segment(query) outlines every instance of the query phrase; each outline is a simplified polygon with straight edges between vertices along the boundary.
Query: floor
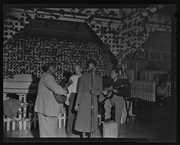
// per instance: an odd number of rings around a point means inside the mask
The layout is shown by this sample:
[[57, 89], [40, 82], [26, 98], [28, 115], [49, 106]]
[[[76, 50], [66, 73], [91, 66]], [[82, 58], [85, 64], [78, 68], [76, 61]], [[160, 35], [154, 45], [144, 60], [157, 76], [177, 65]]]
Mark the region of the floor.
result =
[[[176, 128], [175, 124], [176, 124], [175, 114], [173, 114], [172, 108], [171, 108], [167, 106], [166, 107], [162, 107], [156, 108], [154, 113], [153, 114], [152, 119], [151, 121], [147, 121], [141, 122], [137, 120], [135, 124], [131, 123], [128, 123], [122, 124], [120, 132], [121, 132], [121, 135], [118, 137], [122, 139], [126, 138], [127, 142], [129, 138], [129, 142], [131, 138], [140, 139], [145, 139], [149, 142], [175, 142], [176, 140], [176, 135], [175, 130], [176, 132]], [[32, 129], [30, 130], [24, 130], [8, 131], [4, 132], [5, 139], [6, 138], [38, 138], [38, 130]], [[60, 138], [67, 138], [66, 131], [65, 133], [65, 128], [59, 128], [58, 131]], [[77, 134], [75, 135], [73, 135], [72, 138], [79, 138], [81, 137]]]

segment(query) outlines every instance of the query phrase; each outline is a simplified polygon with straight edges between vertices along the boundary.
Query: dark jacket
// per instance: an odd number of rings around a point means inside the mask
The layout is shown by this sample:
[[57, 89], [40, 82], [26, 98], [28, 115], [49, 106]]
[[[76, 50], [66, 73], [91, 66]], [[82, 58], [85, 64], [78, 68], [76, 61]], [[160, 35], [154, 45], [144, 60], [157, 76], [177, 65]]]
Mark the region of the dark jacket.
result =
[[110, 82], [109, 81], [109, 86], [113, 86], [113, 88], [118, 90], [118, 93], [115, 93], [119, 96], [128, 97], [130, 97], [131, 91], [131, 89], [130, 84], [128, 79], [120, 79], [119, 78], [114, 82], [112, 78]]

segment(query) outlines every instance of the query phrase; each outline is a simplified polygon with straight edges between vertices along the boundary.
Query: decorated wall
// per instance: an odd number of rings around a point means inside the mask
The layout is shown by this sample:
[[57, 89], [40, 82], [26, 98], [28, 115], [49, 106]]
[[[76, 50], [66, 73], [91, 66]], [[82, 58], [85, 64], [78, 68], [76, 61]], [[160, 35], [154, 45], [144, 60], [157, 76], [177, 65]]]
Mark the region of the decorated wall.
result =
[[42, 68], [44, 64], [53, 61], [56, 65], [57, 70], [56, 75], [59, 82], [62, 78], [63, 72], [68, 71], [73, 72], [73, 65], [77, 62], [81, 62], [83, 66], [83, 71], [86, 72], [86, 63], [88, 59], [92, 58], [96, 60], [98, 64], [97, 69], [97, 73], [102, 76], [108, 74], [108, 73], [112, 67], [109, 54], [105, 52], [104, 48], [93, 42], [89, 42], [87, 43], [79, 41], [58, 40], [54, 39], [36, 38], [21, 37], [17, 36], [10, 40], [4, 48], [3, 55], [3, 78], [12, 78], [16, 74], [33, 74], [39, 78], [43, 72]]
[[[94, 30], [97, 35], [103, 42], [109, 44], [110, 49], [117, 58], [121, 60], [125, 55], [133, 52], [138, 49], [141, 49], [141, 45], [148, 39], [150, 32], [159, 31], [165, 31], [170, 32], [171, 30], [170, 23], [171, 25], [171, 18], [166, 15], [155, 13], [167, 6], [165, 5], [161, 5], [153, 4], [155, 5], [150, 5], [146, 8], [112, 8], [114, 9], [108, 8], [39, 8], [17, 9], [18, 8], [9, 9], [5, 16], [4, 15], [6, 29], [4, 31], [5, 35], [4, 39], [5, 39], [4, 43], [15, 34], [18, 32], [16, 31], [23, 28], [28, 24], [29, 24], [31, 20], [39, 18], [43, 19], [58, 20], [78, 22], [82, 22], [88, 24], [92, 30]], [[16, 22], [13, 27], [11, 23]]]
[[[32, 71], [32, 66], [36, 67], [33, 69], [38, 77], [41, 73], [41, 65], [38, 67], [39, 63], [42, 64], [51, 59], [57, 59], [55, 60], [58, 64], [57, 55], [65, 55], [60, 63], [61, 65], [65, 64], [69, 70], [71, 68], [68, 63], [71, 63], [70, 56], [71, 58], [73, 53], [77, 59], [79, 56], [79, 52], [81, 52], [81, 60], [85, 60], [89, 56], [94, 56], [101, 65], [103, 70], [102, 74], [106, 74], [105, 72], [109, 65], [105, 66], [108, 63], [103, 63], [105, 60], [109, 61], [109, 59], [102, 60], [105, 58], [109, 58], [104, 56], [106, 54], [110, 57], [107, 53], [104, 54], [99, 52], [101, 48], [99, 46], [96, 52], [95, 47], [93, 43], [89, 43], [87, 44], [78, 42], [64, 41], [63, 42], [59, 41], [54, 42], [53, 40], [38, 40], [23, 38], [23, 40], [17, 38], [13, 38], [20, 30], [31, 24], [34, 19], [54, 20], [78, 22], [82, 22], [87, 24], [96, 34], [100, 39], [106, 46], [105, 47], [111, 51], [119, 62], [118, 66], [121, 65], [121, 66], [125, 64], [125, 67], [127, 67], [127, 60], [131, 59], [140, 55], [146, 54], [141, 45], [149, 38], [150, 34], [156, 31], [162, 31], [171, 32], [171, 22], [170, 18], [162, 15], [155, 13], [168, 6], [162, 5], [153, 4], [155, 5], [150, 5], [145, 8], [116, 8], [112, 9], [100, 8], [35, 8], [11, 8], [6, 10], [3, 16], [4, 22], [4, 42], [3, 40], [5, 54], [4, 55], [4, 77], [14, 76], [14, 73], [19, 73], [25, 71], [25, 73], [31, 73]], [[21, 60], [27, 60], [29, 61], [29, 55], [31, 55], [30, 60], [34, 60], [29, 62], [30, 65], [27, 67], [27, 65], [23, 65], [23, 62], [18, 62]], [[13, 73], [12, 69], [15, 67], [15, 62], [20, 65], [20, 69]], [[61, 76], [62, 74], [62, 68], [58, 75]], [[14, 63], [11, 59], [10, 56], [13, 57]], [[69, 51], [65, 48], [71, 48]], [[81, 50], [81, 46], [85, 48]], [[62, 51], [58, 48], [62, 47]], [[16, 60], [16, 56], [20, 60]], [[24, 56], [28, 52], [30, 53]], [[19, 55], [14, 55], [17, 53]], [[97, 55], [100, 54], [100, 57]]]

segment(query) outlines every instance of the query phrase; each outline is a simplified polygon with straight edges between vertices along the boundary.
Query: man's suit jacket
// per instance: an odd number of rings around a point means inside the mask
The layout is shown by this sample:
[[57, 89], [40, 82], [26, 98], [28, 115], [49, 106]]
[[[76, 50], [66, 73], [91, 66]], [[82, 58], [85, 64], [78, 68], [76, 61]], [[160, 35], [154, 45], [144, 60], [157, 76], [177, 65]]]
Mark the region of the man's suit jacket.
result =
[[43, 73], [43, 74], [39, 82], [38, 87], [38, 92], [36, 100], [35, 105], [34, 111], [37, 112], [41, 113], [48, 116], [58, 116], [60, 111], [60, 104], [57, 103], [54, 97], [54, 96], [53, 92], [57, 94], [64, 94], [64, 96], [66, 92], [65, 91], [60, 85], [58, 85], [53, 76], [47, 73]]

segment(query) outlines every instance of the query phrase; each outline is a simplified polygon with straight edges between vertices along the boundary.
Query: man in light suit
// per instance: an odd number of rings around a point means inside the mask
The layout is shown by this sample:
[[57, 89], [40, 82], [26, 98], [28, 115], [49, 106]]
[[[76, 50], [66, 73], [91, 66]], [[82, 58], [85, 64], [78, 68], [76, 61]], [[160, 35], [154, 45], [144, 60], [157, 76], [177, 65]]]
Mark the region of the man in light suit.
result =
[[45, 72], [43, 73], [38, 85], [38, 92], [36, 100], [35, 105], [34, 111], [38, 113], [39, 127], [40, 137], [57, 137], [58, 131], [57, 133], [58, 123], [58, 117], [60, 110], [60, 104], [58, 104], [54, 97], [54, 93], [61, 95], [66, 95], [67, 93], [67, 91], [57, 84], [54, 77], [55, 71], [54, 67], [52, 63], [46, 65], [44, 70]]

